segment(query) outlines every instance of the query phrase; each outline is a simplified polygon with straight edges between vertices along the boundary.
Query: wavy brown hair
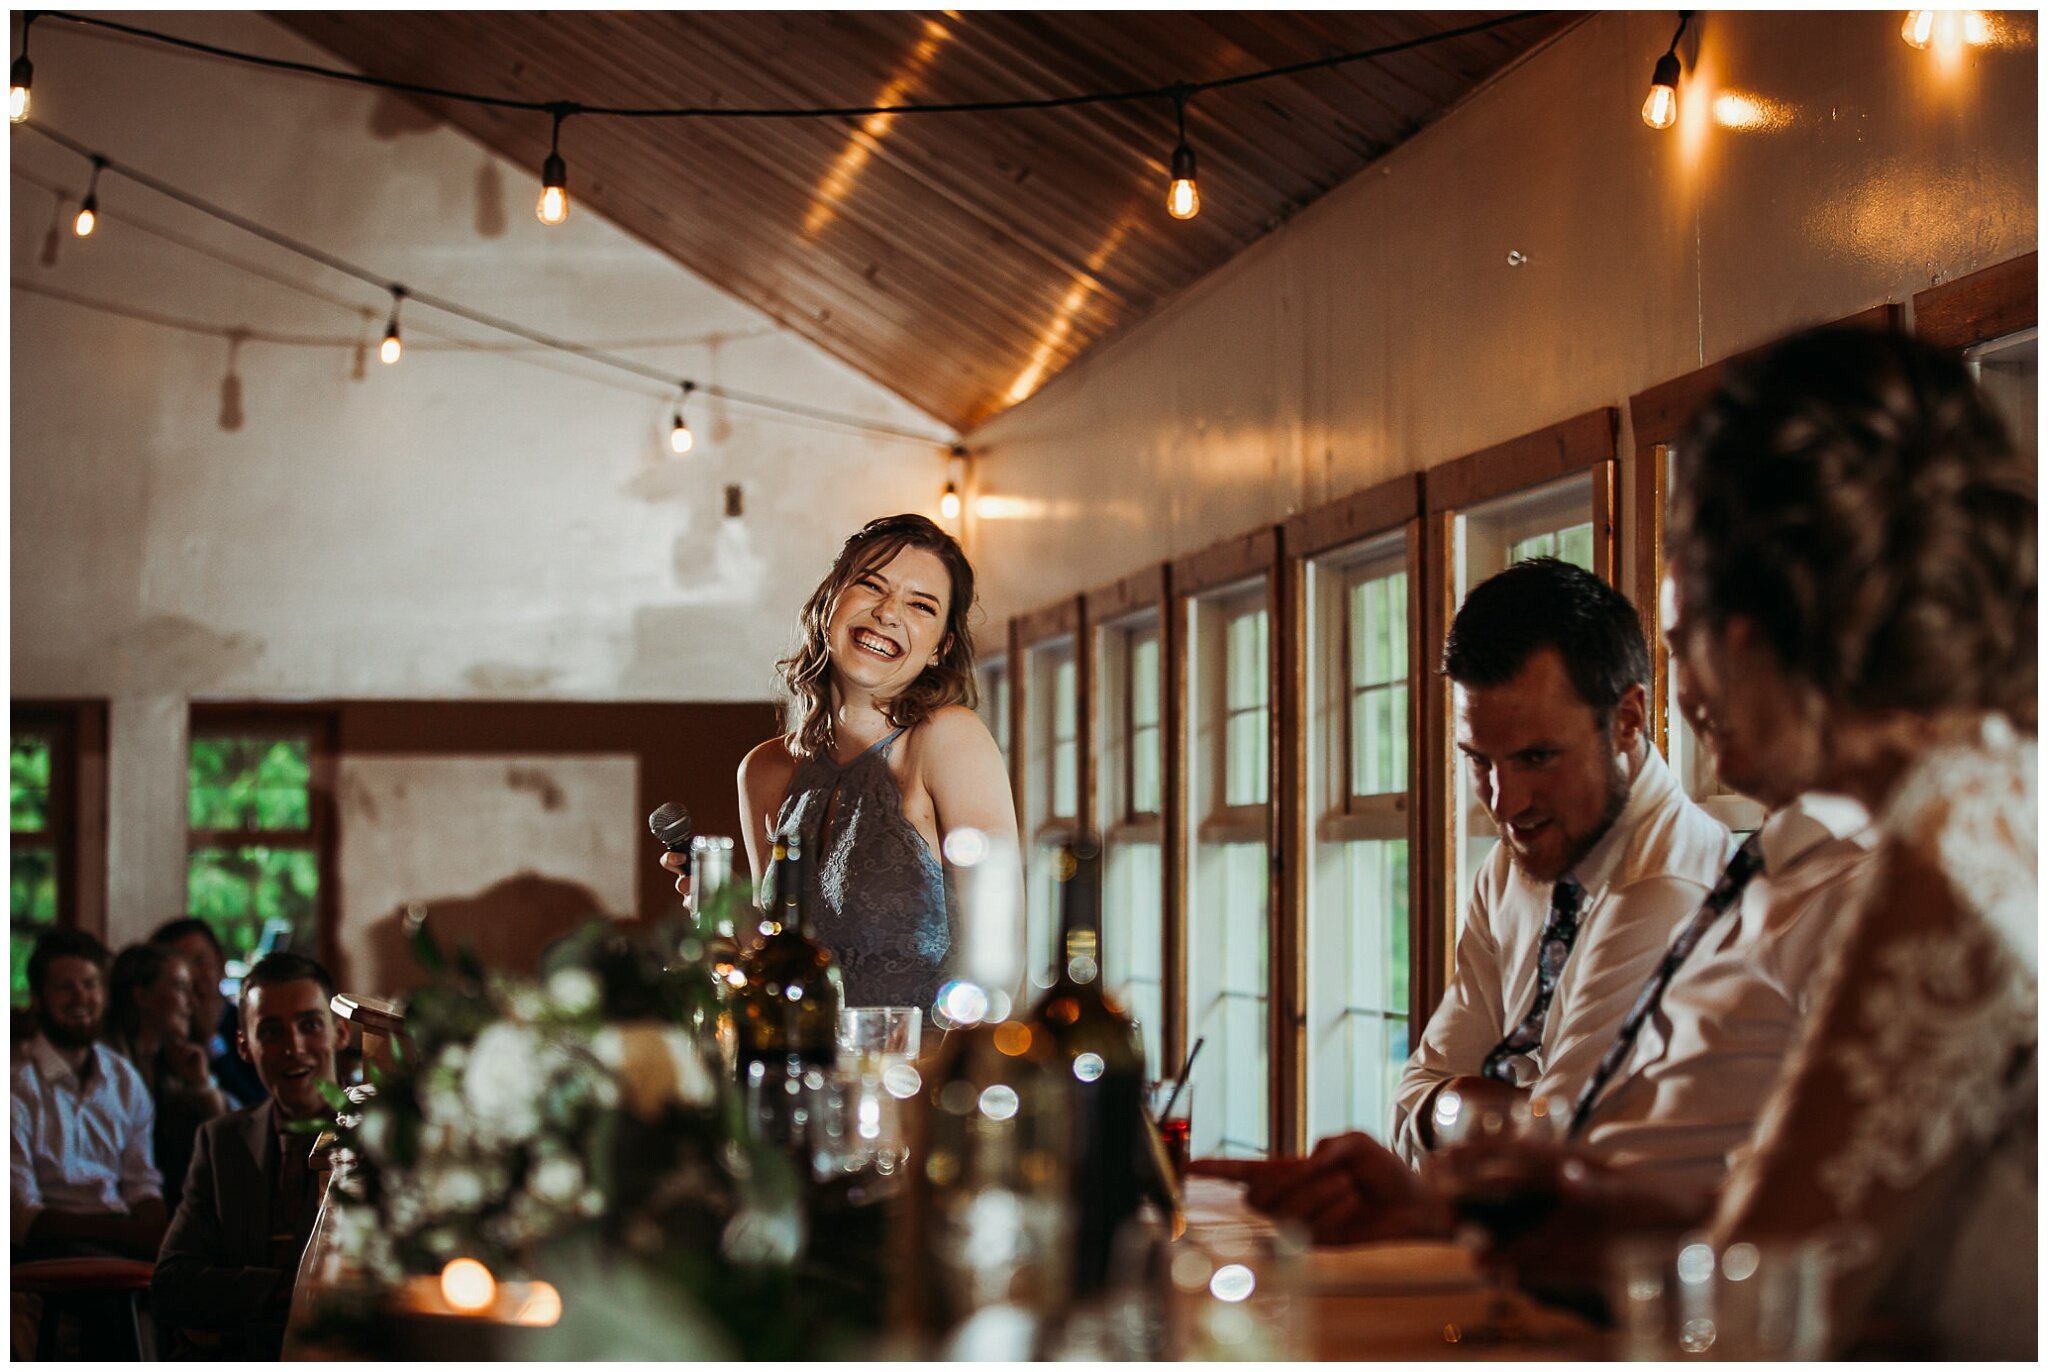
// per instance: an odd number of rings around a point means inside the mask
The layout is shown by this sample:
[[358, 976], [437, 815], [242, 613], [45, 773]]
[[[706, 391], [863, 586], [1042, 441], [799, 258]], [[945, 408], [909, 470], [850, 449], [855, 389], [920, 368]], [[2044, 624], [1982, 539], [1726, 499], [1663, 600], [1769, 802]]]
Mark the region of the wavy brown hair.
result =
[[1732, 368], [1680, 445], [1669, 541], [1671, 564], [1705, 623], [1720, 624], [1737, 615], [1753, 620], [1785, 669], [1837, 705], [1928, 714], [1956, 709], [2001, 710], [2029, 733], [2035, 731], [2037, 675], [2037, 478], [2032, 463], [2020, 455], [1960, 357], [1895, 332], [1836, 327], [1796, 334]]
[[920, 548], [937, 556], [948, 572], [951, 600], [938, 661], [925, 669], [899, 696], [885, 703], [885, 716], [893, 728], [913, 727], [924, 722], [941, 706], [958, 703], [972, 708], [978, 703], [972, 640], [968, 619], [974, 604], [974, 571], [956, 540], [930, 519], [913, 513], [875, 519], [849, 537], [829, 573], [807, 600], [800, 613], [797, 649], [777, 663], [778, 673], [795, 706], [795, 720], [784, 736], [784, 744], [794, 757], [811, 757], [830, 748], [832, 727], [828, 628], [840, 594], [862, 574], [882, 567], [906, 548]]

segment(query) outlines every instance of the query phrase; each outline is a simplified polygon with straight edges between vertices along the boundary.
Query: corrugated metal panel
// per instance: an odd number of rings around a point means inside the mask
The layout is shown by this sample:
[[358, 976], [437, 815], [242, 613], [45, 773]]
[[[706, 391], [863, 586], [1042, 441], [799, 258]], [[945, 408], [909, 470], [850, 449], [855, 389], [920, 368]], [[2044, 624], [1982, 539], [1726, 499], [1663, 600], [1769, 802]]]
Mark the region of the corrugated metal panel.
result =
[[[941, 419], [965, 429], [1037, 388], [1093, 343], [1130, 324], [1407, 137], [1493, 73], [1576, 18], [1551, 14], [1382, 59], [1204, 94], [1189, 109], [1189, 135], [1200, 160], [1203, 212], [1192, 222], [1171, 221], [1162, 204], [1173, 131], [1170, 101], [1032, 112], [830, 120], [570, 120], [563, 134], [573, 197]], [[592, 105], [843, 106], [1029, 98], [1218, 78], [1458, 28], [1483, 16], [1472, 12], [696, 12], [438, 12], [280, 12], [278, 20], [378, 77], [536, 100], [569, 99]], [[429, 100], [436, 112], [504, 155], [537, 168], [547, 149], [547, 117]]]

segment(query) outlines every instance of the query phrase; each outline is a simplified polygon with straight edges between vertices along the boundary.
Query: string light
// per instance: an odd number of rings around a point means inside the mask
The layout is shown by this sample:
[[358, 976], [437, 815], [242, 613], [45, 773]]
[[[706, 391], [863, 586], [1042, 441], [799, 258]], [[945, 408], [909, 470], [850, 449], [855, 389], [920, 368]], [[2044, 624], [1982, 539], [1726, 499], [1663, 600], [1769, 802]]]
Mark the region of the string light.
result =
[[684, 417], [684, 407], [696, 384], [688, 380], [681, 380], [680, 391], [673, 418], [669, 441], [672, 452], [678, 455], [688, 454], [694, 446], [694, 437]]
[[100, 172], [106, 164], [104, 157], [92, 156], [92, 167], [87, 188], [74, 223], [75, 234], [82, 238], [91, 236], [96, 226], [98, 208], [96, 190]]
[[550, 152], [542, 167], [542, 191], [535, 211], [542, 224], [553, 226], [563, 223], [569, 215], [569, 203], [566, 187], [566, 165], [559, 152], [559, 138], [563, 120], [576, 111], [575, 106], [564, 103], [552, 107], [553, 124]]
[[1185, 126], [1185, 108], [1192, 91], [1190, 87], [1182, 86], [1174, 94], [1178, 138], [1171, 159], [1170, 182], [1166, 200], [1167, 212], [1176, 219], [1185, 220], [1194, 218], [1200, 211], [1200, 196], [1196, 181], [1196, 158], [1186, 141]]
[[1902, 29], [1902, 38], [1908, 45], [1918, 49], [1924, 49], [1929, 46], [1933, 34], [1935, 11], [1924, 9], [1907, 11]]
[[29, 116], [31, 100], [32, 66], [28, 56], [28, 41], [30, 27], [38, 16], [32, 11], [25, 14], [22, 27], [22, 43], [20, 55], [12, 62], [10, 82], [10, 121], [16, 124], [24, 123]]
[[960, 515], [962, 506], [961, 499], [956, 483], [948, 480], [943, 490], [940, 503], [940, 511], [943, 518], [949, 521], [957, 519]]
[[380, 361], [386, 365], [394, 365], [399, 361], [403, 351], [399, 323], [400, 306], [407, 293], [403, 286], [393, 285], [390, 289], [392, 300], [392, 306], [386, 330], [379, 348]]
[[1681, 63], [1677, 53], [1677, 48], [1692, 15], [1691, 11], [1681, 11], [1679, 23], [1668, 49], [1657, 61], [1654, 68], [1650, 90], [1642, 107], [1641, 116], [1646, 125], [1657, 130], [1669, 129], [1677, 120], [1677, 87], [1681, 74]]
[[1907, 12], [1901, 30], [1901, 38], [1911, 47], [1922, 50], [1937, 46], [1947, 50], [1963, 45], [1986, 46], [1991, 40], [1991, 23], [1984, 11], [1915, 10]]

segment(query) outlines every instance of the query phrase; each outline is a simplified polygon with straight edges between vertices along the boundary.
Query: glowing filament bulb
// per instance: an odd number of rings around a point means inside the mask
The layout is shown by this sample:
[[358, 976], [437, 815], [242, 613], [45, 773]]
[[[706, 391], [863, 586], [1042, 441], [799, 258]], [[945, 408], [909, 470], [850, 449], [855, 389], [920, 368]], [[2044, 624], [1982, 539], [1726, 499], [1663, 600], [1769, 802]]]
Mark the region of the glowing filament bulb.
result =
[[32, 65], [26, 55], [14, 60], [11, 68], [10, 89], [10, 121], [17, 124], [24, 122], [30, 113]]
[[550, 226], [562, 224], [569, 215], [569, 202], [566, 190], [566, 174], [564, 161], [559, 154], [551, 154], [543, 165], [543, 188], [537, 204], [536, 215], [542, 223]]
[[690, 395], [696, 389], [693, 382], [686, 380], [679, 383], [681, 392], [673, 415], [669, 441], [672, 452], [677, 455], [687, 454], [694, 446], [694, 437], [684, 416], [684, 408]]
[[478, 1313], [490, 1307], [496, 1300], [496, 1282], [489, 1270], [480, 1262], [468, 1257], [451, 1260], [444, 1268], [440, 1280], [441, 1294], [451, 1308], [464, 1313]]
[[81, 207], [74, 221], [74, 230], [77, 237], [89, 237], [93, 232], [96, 225], [96, 197], [88, 197]]
[[1908, 45], [1918, 49], [1926, 49], [1932, 40], [1936, 11], [1924, 9], [1907, 11], [1900, 35]]
[[959, 518], [962, 506], [961, 497], [956, 484], [948, 480], [941, 496], [940, 509], [943, 518], [950, 521]]
[[1662, 130], [1672, 127], [1677, 117], [1677, 85], [1680, 74], [1680, 63], [1675, 51], [1667, 51], [1657, 62], [1654, 69], [1652, 83], [1641, 112], [1644, 123], [1653, 129]]
[[1200, 210], [1200, 196], [1197, 184], [1195, 154], [1183, 143], [1176, 148], [1172, 158], [1171, 179], [1166, 202], [1168, 213], [1176, 219], [1186, 220], [1197, 216]]
[[399, 310], [406, 293], [403, 287], [393, 286], [391, 290], [393, 301], [392, 308], [387, 327], [379, 348], [379, 360], [386, 365], [394, 365], [399, 361], [403, 350], [399, 325]]

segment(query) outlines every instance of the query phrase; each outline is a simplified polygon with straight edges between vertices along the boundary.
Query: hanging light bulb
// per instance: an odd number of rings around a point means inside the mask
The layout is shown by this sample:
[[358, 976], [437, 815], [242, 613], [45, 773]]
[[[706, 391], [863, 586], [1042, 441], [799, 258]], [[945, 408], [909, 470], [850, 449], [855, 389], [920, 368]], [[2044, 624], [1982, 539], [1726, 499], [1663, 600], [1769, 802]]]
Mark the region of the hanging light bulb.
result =
[[1932, 41], [1936, 11], [1919, 9], [1907, 11], [1901, 32], [1902, 40], [1916, 49], [1926, 49]]
[[379, 349], [380, 361], [386, 365], [393, 365], [399, 361], [403, 351], [399, 323], [400, 306], [406, 294], [405, 288], [395, 285], [390, 288], [393, 302], [388, 324]]
[[31, 100], [32, 66], [27, 53], [30, 28], [37, 15], [32, 11], [25, 14], [22, 29], [22, 51], [12, 63], [10, 81], [10, 121], [16, 124], [25, 122], [29, 116]]
[[566, 105], [557, 105], [550, 108], [554, 118], [550, 152], [543, 165], [542, 176], [542, 191], [536, 206], [537, 217], [544, 225], [554, 226], [563, 223], [569, 215], [569, 203], [566, 187], [566, 164], [559, 152], [559, 137], [562, 121], [574, 108]]
[[940, 502], [940, 511], [943, 518], [949, 521], [957, 519], [961, 512], [962, 506], [961, 497], [956, 483], [948, 479], [943, 491]]
[[92, 169], [85, 194], [74, 222], [74, 233], [82, 238], [91, 236], [96, 226], [98, 208], [97, 203], [96, 189], [101, 169], [105, 166], [105, 159], [95, 155], [92, 159]]
[[1200, 209], [1200, 197], [1196, 179], [1196, 158], [1186, 141], [1184, 114], [1189, 92], [1184, 88], [1175, 95], [1178, 140], [1171, 159], [1171, 174], [1166, 206], [1169, 214], [1176, 219], [1186, 220], [1196, 216]]
[[1642, 107], [1641, 116], [1645, 124], [1656, 130], [1668, 129], [1676, 122], [1678, 106], [1677, 89], [1681, 74], [1681, 63], [1676, 49], [1690, 20], [1691, 11], [1680, 12], [1680, 21], [1667, 50], [1656, 62], [1649, 92]]
[[672, 452], [678, 455], [688, 454], [694, 446], [694, 437], [684, 417], [684, 406], [695, 387], [694, 383], [684, 379], [680, 384], [681, 393], [674, 412], [669, 440]]

